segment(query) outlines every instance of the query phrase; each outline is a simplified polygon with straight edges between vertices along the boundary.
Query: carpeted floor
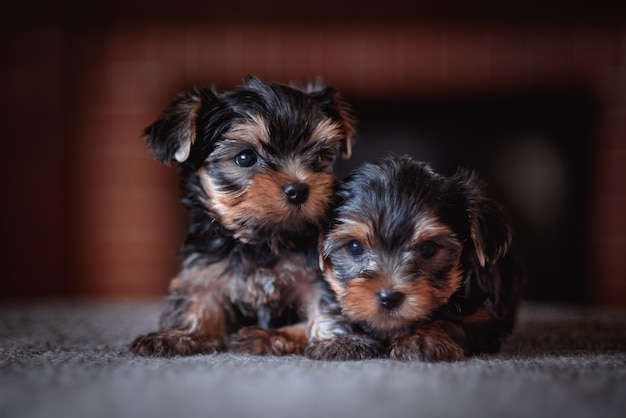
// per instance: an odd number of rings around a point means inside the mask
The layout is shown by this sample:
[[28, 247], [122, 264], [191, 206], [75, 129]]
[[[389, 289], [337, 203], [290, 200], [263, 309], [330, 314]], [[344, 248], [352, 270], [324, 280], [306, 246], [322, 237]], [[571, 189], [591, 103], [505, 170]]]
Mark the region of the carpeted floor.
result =
[[516, 333], [509, 339], [501, 353], [449, 364], [404, 363], [385, 359], [355, 362], [318, 362], [299, 357], [253, 357], [225, 354], [166, 359], [139, 358], [128, 353], [124, 347], [135, 335], [155, 329], [161, 301], [54, 301], [25, 304], [4, 304], [0, 309], [0, 418], [47, 417], [62, 418], [85, 417], [178, 417], [182, 418], [203, 417], [343, 417], [389, 417], [626, 417], [626, 312], [614, 312], [532, 304], [524, 304]]

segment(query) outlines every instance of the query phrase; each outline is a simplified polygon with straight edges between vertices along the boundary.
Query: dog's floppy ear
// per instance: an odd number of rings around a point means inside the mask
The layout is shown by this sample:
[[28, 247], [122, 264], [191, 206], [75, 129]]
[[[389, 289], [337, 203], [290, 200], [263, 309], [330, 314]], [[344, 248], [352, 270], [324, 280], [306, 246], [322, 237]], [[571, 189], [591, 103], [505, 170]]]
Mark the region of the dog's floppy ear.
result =
[[352, 146], [355, 140], [356, 132], [356, 119], [351, 106], [339, 93], [336, 89], [330, 86], [325, 86], [322, 80], [317, 80], [316, 82], [308, 85], [306, 91], [321, 102], [323, 111], [333, 119], [340, 123], [344, 134], [341, 149], [341, 154], [343, 158], [348, 158], [351, 156]]
[[180, 93], [165, 110], [161, 115], [158, 120], [145, 129], [144, 134], [146, 145], [156, 159], [162, 162], [168, 162], [175, 160], [181, 163], [187, 160], [192, 146], [196, 139], [198, 119], [203, 107], [218, 99], [212, 89], [198, 87], [191, 90]]
[[483, 268], [488, 264], [493, 264], [506, 255], [509, 250], [512, 240], [512, 230], [508, 220], [502, 208], [493, 200], [487, 197], [483, 185], [475, 173], [461, 170], [455, 176], [465, 191], [467, 202], [467, 214], [469, 221], [469, 231], [471, 240], [473, 244], [478, 262]]

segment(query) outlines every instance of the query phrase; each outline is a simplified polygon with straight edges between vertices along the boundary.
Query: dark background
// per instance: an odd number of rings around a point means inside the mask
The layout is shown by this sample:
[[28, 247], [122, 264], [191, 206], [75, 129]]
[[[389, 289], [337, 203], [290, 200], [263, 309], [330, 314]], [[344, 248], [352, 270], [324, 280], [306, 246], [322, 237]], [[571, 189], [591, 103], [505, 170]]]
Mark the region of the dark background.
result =
[[491, 191], [509, 207], [516, 225], [518, 247], [530, 272], [526, 299], [626, 307], [626, 23], [623, 6], [616, 2], [524, 1], [388, 1], [383, 4], [358, 1], [234, 1], [174, 1], [59, 1], [53, 2], [25, 1], [6, 6], [0, 20], [0, 79], [4, 88], [0, 99], [2, 162], [0, 176], [0, 298], [68, 296], [161, 296], [177, 267], [175, 253], [185, 233], [186, 218], [179, 204], [175, 171], [148, 158], [139, 135], [178, 91], [196, 85], [215, 84], [218, 89], [229, 89], [249, 74], [280, 82], [304, 82], [321, 75], [353, 102], [360, 124], [353, 158], [336, 167], [341, 176], [359, 162], [376, 159], [391, 151], [431, 162], [435, 169], [449, 175], [460, 165], [475, 168], [488, 180]]
[[400, 100], [378, 100], [355, 103], [356, 111], [362, 121], [360, 125], [361, 141], [354, 149], [354, 157], [338, 166], [338, 174], [342, 175], [361, 162], [375, 159], [389, 150], [399, 154], [408, 154], [429, 162], [439, 172], [450, 175], [460, 166], [477, 170], [488, 184], [489, 192], [505, 206], [514, 222], [516, 250], [522, 257], [529, 277], [526, 293], [528, 299], [552, 300], [582, 303], [588, 301], [590, 289], [593, 285], [589, 253], [593, 158], [593, 137], [598, 125], [597, 105], [588, 94], [580, 89], [547, 87], [541, 88], [444, 97], [423, 97]]

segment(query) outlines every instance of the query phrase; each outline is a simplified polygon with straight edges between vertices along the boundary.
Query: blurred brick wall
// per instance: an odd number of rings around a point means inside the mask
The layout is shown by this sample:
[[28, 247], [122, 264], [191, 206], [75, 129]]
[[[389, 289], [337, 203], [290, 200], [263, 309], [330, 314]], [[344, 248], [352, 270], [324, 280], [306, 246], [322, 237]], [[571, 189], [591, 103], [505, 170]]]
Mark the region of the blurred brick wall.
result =
[[0, 137], [2, 153], [0, 168], [0, 275], [0, 295], [66, 293], [71, 286], [67, 277], [69, 253], [68, 221], [69, 191], [66, 184], [69, 160], [68, 122], [64, 109], [67, 105], [65, 82], [67, 67], [64, 57], [66, 50], [66, 35], [60, 27], [51, 26], [25, 31], [13, 31], [7, 34], [0, 29], [0, 78], [3, 87], [0, 96]]
[[[24, 284], [2, 285], [8, 294], [43, 293], [117, 295], [152, 295], [162, 293], [176, 268], [175, 252], [184, 235], [184, 216], [178, 204], [175, 171], [151, 161], [144, 149], [139, 135], [178, 91], [196, 84], [216, 84], [219, 89], [229, 89], [248, 73], [276, 81], [303, 81], [321, 75], [351, 98], [403, 97], [485, 91], [541, 85], [584, 84], [598, 99], [602, 119], [595, 143], [596, 155], [593, 195], [592, 242], [588, 243], [594, 264], [589, 301], [626, 308], [626, 24], [611, 20], [610, 24], [581, 21], [502, 24], [495, 22], [446, 22], [445, 18], [430, 22], [352, 20], [323, 24], [312, 21], [271, 20], [183, 22], [161, 16], [157, 23], [137, 18], [84, 21], [67, 26], [61, 21], [50, 30], [40, 30], [38, 24], [9, 28], [9, 55], [3, 59], [0, 75], [9, 87], [10, 99], [3, 103], [3, 115], [12, 127], [12, 137], [2, 139], [12, 159], [2, 179], [12, 196], [4, 228], [16, 238], [3, 237], [3, 275], [16, 276], [25, 270], [34, 270]], [[28, 237], [20, 236], [19, 216], [28, 217]], [[38, 250], [46, 254], [42, 263], [36, 262]], [[51, 271], [52, 282], [40, 277]], [[24, 188], [31, 190], [18, 198]]]

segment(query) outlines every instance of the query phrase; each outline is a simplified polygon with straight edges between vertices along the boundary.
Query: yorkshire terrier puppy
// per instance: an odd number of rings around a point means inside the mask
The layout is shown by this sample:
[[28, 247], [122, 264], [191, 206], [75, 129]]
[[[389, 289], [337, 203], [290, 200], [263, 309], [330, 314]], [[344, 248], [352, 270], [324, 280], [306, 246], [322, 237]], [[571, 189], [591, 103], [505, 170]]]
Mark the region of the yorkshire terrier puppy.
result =
[[297, 325], [305, 316], [312, 287], [321, 274], [317, 265], [316, 246], [335, 185], [332, 169], [337, 156], [350, 156], [356, 125], [350, 107], [333, 88], [319, 82], [305, 88], [265, 82], [250, 76], [243, 84], [230, 91], [219, 93], [210, 88], [197, 88], [180, 94], [154, 123], [145, 130], [146, 144], [156, 159], [165, 162], [175, 161], [179, 167], [184, 204], [189, 210], [190, 228], [182, 249], [182, 266], [170, 285], [169, 304], [160, 319], [160, 330], [137, 338], [128, 347], [137, 354], [152, 356], [190, 355], [224, 350], [230, 347], [235, 351], [261, 354], [302, 352], [306, 341], [304, 326]]
[[462, 170], [450, 178], [438, 175], [426, 164], [404, 157], [388, 157], [375, 164], [367, 164], [355, 170], [338, 189], [329, 228], [321, 243], [320, 258], [325, 280], [319, 283], [318, 298], [311, 311], [307, 331], [310, 341], [304, 352], [309, 358], [325, 360], [345, 360], [387, 356], [397, 360], [456, 361], [476, 353], [492, 353], [499, 350], [502, 338], [512, 330], [524, 276], [509, 251], [512, 238], [511, 229], [499, 206], [486, 196], [483, 185], [474, 174]]

